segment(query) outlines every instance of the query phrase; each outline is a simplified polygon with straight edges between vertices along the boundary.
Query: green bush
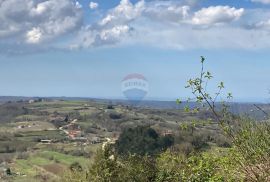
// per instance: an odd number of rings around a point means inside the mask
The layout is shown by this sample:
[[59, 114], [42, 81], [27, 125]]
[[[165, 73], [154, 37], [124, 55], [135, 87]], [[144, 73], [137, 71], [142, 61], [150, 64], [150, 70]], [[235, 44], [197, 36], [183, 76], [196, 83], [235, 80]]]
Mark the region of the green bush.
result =
[[[82, 171], [82, 166], [77, 162], [75, 162], [71, 164], [69, 168], [70, 168], [71, 171]], [[56, 163], [58, 163], [57, 160]]]
[[128, 153], [134, 154], [143, 155], [147, 154], [152, 155], [156, 154], [164, 150], [173, 145], [175, 139], [171, 136], [159, 136], [157, 132], [153, 129], [149, 127], [143, 126], [139, 126], [134, 128], [125, 129], [120, 136], [115, 146], [118, 153], [118, 154], [125, 155], [130, 154]]
[[121, 163], [119, 162], [114, 154], [109, 148], [105, 147], [104, 150], [99, 150], [96, 155], [94, 163], [90, 168], [88, 172], [87, 180], [93, 182], [120, 182], [121, 177], [121, 173], [123, 169], [123, 167]]

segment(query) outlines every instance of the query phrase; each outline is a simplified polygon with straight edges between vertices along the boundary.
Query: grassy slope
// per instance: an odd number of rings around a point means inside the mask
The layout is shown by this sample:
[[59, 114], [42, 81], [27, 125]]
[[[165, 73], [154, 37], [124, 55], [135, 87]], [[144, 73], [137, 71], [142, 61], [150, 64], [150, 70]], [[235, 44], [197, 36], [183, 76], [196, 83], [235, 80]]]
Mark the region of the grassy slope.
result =
[[[53, 102], [43, 102], [28, 104], [27, 108], [38, 111], [47, 111], [50, 115], [56, 111], [63, 114], [71, 112], [79, 112], [82, 117], [94, 115], [86, 120], [76, 122], [82, 126], [83, 129], [95, 124], [99, 125], [100, 119], [106, 119], [106, 121], [104, 120], [105, 125], [112, 123], [119, 123], [128, 124], [132, 126], [142, 123], [150, 122], [155, 124], [158, 129], [178, 129], [179, 125], [178, 122], [189, 120], [196, 119], [196, 116], [186, 114], [181, 111], [173, 110], [158, 110], [134, 108], [131, 110], [126, 109], [126, 107], [117, 106], [112, 110], [106, 109], [108, 105], [92, 103], [84, 101], [57, 101]], [[29, 158], [25, 160], [21, 159], [16, 160], [12, 167], [15, 172], [19, 172], [22, 174], [26, 174], [26, 176], [19, 176], [14, 179], [21, 181], [38, 181], [35, 177], [38, 174], [46, 174], [46, 172], [53, 178], [55, 178], [54, 174], [51, 172], [50, 168], [61, 168], [65, 169], [74, 162], [79, 162], [84, 167], [91, 163], [93, 156], [90, 158], [78, 157], [53, 151], [49, 151], [49, 146], [36, 144], [34, 145], [40, 150], [31, 152]], [[38, 131], [28, 131], [27, 129], [20, 130], [12, 130], [22, 136], [16, 138], [17, 141], [28, 142], [32, 144], [34, 138], [53, 139], [61, 139], [66, 137], [58, 129], [50, 131], [46, 130]], [[46, 115], [40, 116], [36, 113], [18, 116], [13, 120], [29, 120], [40, 124], [41, 129], [51, 127], [51, 123], [48, 123], [49, 119]], [[63, 148], [67, 151], [76, 150], [76, 146], [72, 143], [58, 143], [50, 145], [52, 146], [57, 145], [57, 148]], [[110, 120], [109, 115], [111, 113], [121, 114], [123, 118], [119, 120]], [[100, 145], [89, 145], [85, 147], [85, 150], [94, 153]], [[110, 132], [98, 130], [98, 134], [106, 136], [110, 135]], [[14, 123], [7, 126], [10, 128], [16, 128], [19, 123]], [[97, 112], [100, 118], [96, 117]], [[87, 109], [78, 110], [81, 108], [85, 108]]]
[[[39, 151], [32, 155], [27, 159], [20, 159], [16, 160], [14, 164], [12, 166], [12, 171], [16, 173], [18, 172], [22, 175], [20, 175], [14, 178], [14, 181], [28, 180], [35, 179], [37, 175], [44, 175], [45, 173], [53, 179], [57, 177], [52, 169], [57, 168], [61, 168], [57, 170], [59, 171], [63, 171], [67, 169], [71, 164], [75, 162], [79, 162], [84, 168], [86, 168], [89, 162], [83, 157], [77, 157], [70, 155], [59, 153], [60, 152], [49, 151], [43, 150], [45, 151]], [[51, 170], [49, 169], [52, 168]]]

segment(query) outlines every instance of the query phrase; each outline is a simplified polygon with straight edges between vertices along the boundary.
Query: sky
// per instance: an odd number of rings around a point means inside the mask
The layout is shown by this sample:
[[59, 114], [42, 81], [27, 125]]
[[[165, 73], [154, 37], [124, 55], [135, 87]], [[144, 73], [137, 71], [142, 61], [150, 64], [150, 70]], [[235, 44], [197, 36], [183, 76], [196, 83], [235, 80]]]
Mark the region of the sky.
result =
[[121, 83], [124, 77], [133, 73], [144, 75], [149, 85], [148, 92], [144, 99], [159, 100], [173, 100], [190, 96], [190, 91], [185, 88], [187, 80], [200, 72], [200, 56], [206, 56], [206, 69], [212, 72], [214, 78], [208, 89], [215, 93], [217, 82], [225, 81], [226, 92], [232, 92], [235, 101], [265, 102], [269, 101], [270, 73], [270, 0], [143, 0], [0, 0], [0, 96], [38, 96], [43, 97], [52, 96], [111, 98], [124, 99], [125, 95], [121, 92]]

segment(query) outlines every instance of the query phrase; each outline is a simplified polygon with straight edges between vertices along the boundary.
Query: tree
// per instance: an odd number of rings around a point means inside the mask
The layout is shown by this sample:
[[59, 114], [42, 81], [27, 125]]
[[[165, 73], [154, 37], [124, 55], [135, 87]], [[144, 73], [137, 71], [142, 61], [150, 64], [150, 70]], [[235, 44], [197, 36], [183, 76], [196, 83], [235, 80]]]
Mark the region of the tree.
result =
[[[261, 122], [261, 123], [253, 121], [248, 118], [234, 117], [228, 110], [229, 106], [222, 102], [222, 106], [221, 109], [217, 109], [217, 100], [221, 93], [224, 88], [224, 82], [220, 82], [218, 86], [217, 85], [218, 90], [213, 96], [207, 91], [207, 87], [208, 83], [213, 77], [209, 71], [205, 71], [204, 66], [205, 59], [202, 55], [201, 60], [201, 71], [198, 77], [188, 80], [188, 84], [185, 88], [190, 88], [196, 102], [202, 105], [202, 107], [206, 107], [211, 110], [219, 124], [224, 132], [232, 141], [234, 151], [237, 155], [233, 155], [231, 160], [239, 162], [240, 169], [244, 175], [245, 180], [252, 181], [270, 181], [270, 126], [269, 122]], [[232, 98], [232, 94], [228, 93], [226, 98], [231, 99]], [[198, 111], [202, 108], [198, 107], [192, 110], [194, 111]], [[177, 103], [182, 103], [178, 98]], [[186, 108], [187, 112], [191, 109]], [[189, 101], [193, 99], [188, 99]]]
[[12, 175], [11, 169], [9, 168], [7, 168], [6, 171], [6, 175], [10, 176], [11, 175]]
[[81, 163], [75, 162], [71, 164], [69, 168], [70, 168], [71, 171], [82, 171], [82, 166], [79, 164]]
[[154, 155], [164, 150], [173, 145], [175, 139], [171, 136], [167, 136], [163, 137], [159, 136], [157, 132], [153, 129], [149, 127], [143, 126], [139, 126], [134, 128], [125, 129], [120, 136], [116, 144], [116, 151], [120, 154], [126, 155], [130, 153], [132, 154], [147, 155], [145, 154]]

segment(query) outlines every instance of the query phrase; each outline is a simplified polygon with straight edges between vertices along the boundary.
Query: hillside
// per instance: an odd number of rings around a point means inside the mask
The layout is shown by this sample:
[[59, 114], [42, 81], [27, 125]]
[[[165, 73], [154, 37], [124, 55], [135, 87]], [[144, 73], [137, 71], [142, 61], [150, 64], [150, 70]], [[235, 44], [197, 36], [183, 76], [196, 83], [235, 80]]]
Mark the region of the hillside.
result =
[[[37, 100], [34, 102], [23, 101], [17, 102], [8, 102], [0, 106], [1, 117], [0, 118], [1, 126], [0, 130], [1, 142], [0, 160], [5, 164], [11, 168], [12, 172], [16, 174], [13, 178], [16, 181], [27, 180], [39, 178], [43, 178], [43, 175], [57, 179], [59, 174], [68, 168], [72, 163], [77, 161], [83, 166], [87, 165], [84, 158], [93, 159], [96, 149], [100, 147], [102, 143], [111, 140], [116, 140], [122, 131], [127, 128], [133, 128], [139, 126], [149, 126], [154, 129], [161, 135], [169, 132], [176, 136], [179, 130], [180, 124], [198, 120], [207, 122], [203, 125], [196, 126], [201, 129], [201, 135], [208, 135], [219, 136], [217, 126], [211, 119], [211, 114], [204, 112], [196, 114], [187, 113], [179, 109], [155, 109], [148, 107], [136, 107], [120, 104], [110, 104], [113, 102], [79, 101], [51, 100], [47, 101], [41, 100]], [[55, 174], [54, 169], [57, 169]], [[176, 137], [176, 144], [178, 139]]]

